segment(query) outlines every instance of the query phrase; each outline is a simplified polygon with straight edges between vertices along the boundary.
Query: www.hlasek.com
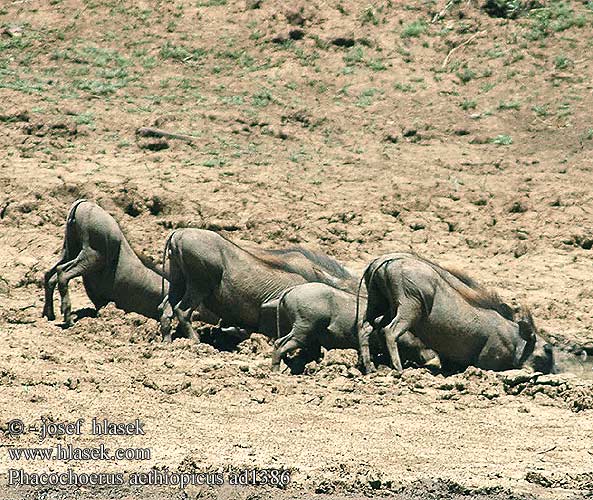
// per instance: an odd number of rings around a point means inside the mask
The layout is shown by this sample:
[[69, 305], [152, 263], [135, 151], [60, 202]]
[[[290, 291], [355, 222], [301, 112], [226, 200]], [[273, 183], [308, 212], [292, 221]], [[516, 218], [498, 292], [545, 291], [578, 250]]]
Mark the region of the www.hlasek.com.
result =
[[[174, 486], [182, 489], [191, 485], [198, 486], [219, 486], [224, 484], [242, 486], [268, 485], [279, 487], [285, 487], [291, 482], [290, 471], [282, 469], [245, 469], [222, 472], [194, 472], [188, 473], [171, 471], [167, 468], [159, 470], [153, 469], [148, 472], [122, 473], [101, 472], [95, 473], [77, 472], [70, 468], [65, 472], [37, 473], [11, 467], [8, 471], [8, 486], [116, 486], [126, 484], [132, 486]], [[14, 462], [25, 461], [61, 461], [66, 462], [87, 461], [143, 461], [151, 459], [151, 450], [147, 448], [119, 448], [111, 450], [101, 443], [96, 447], [81, 448], [70, 444], [64, 445], [58, 444], [52, 447], [36, 448], [8, 447], [8, 459]], [[42, 418], [40, 423], [27, 426], [18, 418], [7, 423], [7, 435], [14, 437], [30, 433], [36, 434], [42, 443], [48, 438], [66, 436], [79, 436], [83, 434], [85, 420], [81, 419], [71, 422], [53, 422]], [[94, 417], [90, 422], [89, 434], [97, 436], [122, 436], [145, 435], [144, 425], [139, 419], [126, 423], [118, 423]]]

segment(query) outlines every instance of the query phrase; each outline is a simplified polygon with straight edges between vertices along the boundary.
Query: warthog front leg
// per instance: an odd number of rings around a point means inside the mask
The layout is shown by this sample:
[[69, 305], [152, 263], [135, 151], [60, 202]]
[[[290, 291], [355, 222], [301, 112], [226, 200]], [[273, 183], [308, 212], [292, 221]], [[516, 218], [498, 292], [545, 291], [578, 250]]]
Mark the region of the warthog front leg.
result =
[[55, 315], [53, 298], [56, 285], [57, 285], [57, 277], [56, 273], [58, 267], [66, 262], [66, 251], [63, 247], [59, 261], [46, 272], [44, 276], [44, 289], [45, 293], [44, 306], [42, 316], [51, 321], [55, 320]]
[[74, 278], [100, 269], [102, 264], [102, 260], [95, 251], [89, 248], [84, 248], [75, 259], [62, 265], [58, 265], [56, 270], [57, 276], [58, 289], [61, 297], [61, 311], [63, 315], [65, 326], [70, 326], [72, 321], [71, 318], [71, 304], [68, 286], [69, 281]]

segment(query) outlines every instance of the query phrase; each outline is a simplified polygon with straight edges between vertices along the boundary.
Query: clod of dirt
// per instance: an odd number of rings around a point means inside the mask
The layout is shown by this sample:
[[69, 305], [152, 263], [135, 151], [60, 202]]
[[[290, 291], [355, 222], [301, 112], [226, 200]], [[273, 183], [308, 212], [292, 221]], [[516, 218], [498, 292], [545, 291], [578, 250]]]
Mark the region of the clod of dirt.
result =
[[3, 35], [16, 38], [21, 37], [23, 33], [23, 26], [14, 24], [6, 27], [1, 28], [0, 30], [0, 34]]
[[142, 149], [146, 149], [150, 151], [159, 151], [170, 148], [170, 146], [167, 140], [163, 139], [154, 139], [150, 140], [144, 141], [139, 141], [138, 146]]
[[394, 143], [394, 144], [398, 142], [399, 138], [399, 135], [395, 132], [388, 132], [385, 136], [384, 140], [388, 142]]
[[350, 368], [356, 368], [358, 361], [358, 355], [356, 351], [352, 349], [334, 349], [326, 352], [321, 365], [324, 366], [339, 365], [343, 365]]
[[14, 380], [16, 379], [16, 375], [10, 370], [5, 368], [0, 368], [0, 385], [11, 385]]
[[531, 471], [526, 474], [525, 479], [528, 482], [542, 486], [548, 488], [553, 486], [555, 483], [540, 473], [535, 471]]
[[402, 132], [403, 137], [409, 138], [417, 135], [418, 132], [417, 129], [407, 127], [403, 129]]
[[530, 381], [537, 377], [537, 374], [523, 370], [509, 370], [504, 372], [501, 372], [498, 376], [506, 386], [513, 387]]
[[469, 144], [485, 144], [489, 143], [490, 139], [488, 137], [480, 135], [476, 135], [478, 136], [475, 136], [469, 140]]
[[541, 6], [539, 2], [530, 0], [526, 1], [490, 0], [486, 0], [483, 6], [484, 11], [490, 16], [493, 17], [513, 19], [517, 18], [522, 12], [528, 11], [536, 6]]
[[580, 387], [576, 387], [568, 390], [564, 396], [567, 403], [572, 411], [577, 412], [585, 410], [593, 409], [593, 388], [589, 386], [582, 386]]
[[68, 378], [64, 384], [69, 390], [76, 390], [80, 385], [80, 381], [77, 377], [76, 379]]
[[239, 353], [244, 354], [265, 354], [270, 353], [273, 349], [269, 339], [265, 336], [257, 333], [253, 333], [249, 338], [245, 340], [238, 344], [237, 348]]
[[581, 235], [575, 235], [570, 238], [562, 241], [566, 244], [579, 247], [586, 250], [591, 250], [593, 247], [593, 238], [589, 236]]
[[125, 184], [113, 198], [114, 203], [118, 206], [128, 215], [132, 217], [137, 217], [147, 209], [143, 199], [134, 185]]
[[17, 110], [15, 111], [8, 111], [0, 114], [0, 122], [9, 122], [7, 123], [16, 122], [29, 122], [30, 118], [29, 112], [26, 110]]
[[145, 203], [151, 215], [157, 216], [169, 214], [175, 211], [180, 209], [180, 204], [174, 199], [168, 196], [160, 194], [155, 194], [148, 198]]
[[395, 490], [398, 496], [394, 498], [409, 499], [414, 499], [419, 498], [457, 500], [463, 498], [471, 498], [481, 500], [491, 499], [492, 500], [505, 500], [534, 499], [531, 495], [516, 494], [509, 490], [499, 486], [491, 487], [474, 488], [466, 487], [454, 481], [446, 479], [428, 480], [422, 479], [413, 482]]
[[509, 213], [525, 213], [528, 209], [528, 208], [525, 203], [519, 200], [515, 200], [511, 205], [509, 209]]
[[323, 494], [330, 495], [334, 493], [336, 488], [332, 482], [328, 480], [324, 480], [315, 486], [314, 492], [317, 494]]
[[269, 126], [263, 131], [267, 134], [280, 139], [284, 140], [290, 138], [289, 134], [286, 130], [279, 127], [273, 126]]
[[299, 9], [293, 9], [286, 11], [284, 15], [285, 15], [286, 19], [291, 25], [296, 26], [303, 26], [306, 21], [304, 13], [304, 8], [300, 7]]
[[308, 128], [311, 124], [311, 115], [307, 110], [301, 109], [288, 114], [282, 116], [281, 119], [282, 123], [291, 122], [296, 122], [300, 123], [303, 127]]
[[547, 488], [561, 488], [577, 490], [593, 490], [593, 473], [585, 473], [577, 474], [571, 473], [567, 474], [558, 472], [558, 473], [545, 474], [535, 471], [529, 471], [525, 477], [525, 481]]
[[237, 231], [243, 229], [241, 225], [231, 222], [220, 220], [211, 220], [206, 223], [204, 228], [213, 231]]

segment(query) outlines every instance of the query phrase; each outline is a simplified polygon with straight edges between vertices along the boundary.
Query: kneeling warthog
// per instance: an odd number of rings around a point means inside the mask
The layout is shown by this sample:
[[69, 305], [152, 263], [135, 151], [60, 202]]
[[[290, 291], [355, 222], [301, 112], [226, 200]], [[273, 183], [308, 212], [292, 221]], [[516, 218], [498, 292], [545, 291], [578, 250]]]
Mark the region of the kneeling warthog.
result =
[[484, 369], [501, 370], [526, 367], [545, 373], [554, 372], [553, 348], [538, 335], [531, 314], [523, 307], [517, 315], [494, 293], [487, 291], [470, 278], [461, 273], [443, 268], [434, 263], [409, 253], [388, 254], [375, 260], [365, 270], [364, 277], [368, 293], [368, 301], [363, 323], [359, 331], [360, 350], [365, 370], [369, 372], [375, 369], [370, 357], [369, 336], [374, 328], [373, 320], [382, 314], [387, 346], [394, 368], [401, 370], [397, 341], [405, 332], [411, 332], [429, 348], [437, 352], [442, 361], [460, 369], [471, 365]]
[[[187, 228], [173, 231], [167, 240], [164, 256], [169, 258], [170, 285], [168, 302], [178, 320], [180, 329], [188, 337], [197, 338], [191, 324], [191, 313], [199, 306], [208, 310], [220, 318], [221, 323], [229, 326], [255, 330], [259, 328], [263, 303], [277, 298], [286, 288], [312, 281], [320, 281], [334, 285], [352, 287], [354, 280], [344, 267], [329, 257], [308, 250], [296, 248], [275, 251], [243, 248], [217, 233], [207, 230]], [[163, 315], [161, 319], [161, 331], [165, 340], [171, 340], [171, 316]]]
[[[341, 290], [322, 283], [308, 283], [285, 290], [277, 301], [277, 322], [278, 338], [272, 358], [272, 369], [278, 371], [281, 361], [289, 354], [299, 348], [304, 351], [304, 357], [301, 361], [301, 365], [311, 360], [320, 359], [322, 347], [326, 349], [358, 349], [356, 310], [357, 299], [356, 294]], [[440, 363], [435, 352], [425, 348], [419, 340], [409, 332], [398, 339], [398, 343], [404, 354], [404, 358], [416, 364], [425, 365], [429, 363], [436, 368]], [[280, 337], [281, 318], [285, 318], [290, 326], [290, 333]], [[384, 351], [384, 344], [381, 338], [373, 337], [374, 352]], [[382, 318], [375, 318], [374, 323], [380, 322]], [[367, 302], [363, 300], [363, 307]]]
[[60, 259], [45, 275], [45, 300], [43, 315], [50, 320], [55, 320], [53, 300], [54, 291], [57, 283], [61, 298], [61, 310], [66, 326], [71, 325], [71, 305], [68, 288], [69, 280], [82, 275], [85, 290], [97, 310], [112, 302], [119, 308], [127, 312], [136, 312], [151, 318], [159, 319], [163, 290], [162, 276], [156, 268], [150, 268], [145, 265], [131, 247], [114, 218], [96, 204], [81, 198], [72, 204], [67, 218], [63, 245]]

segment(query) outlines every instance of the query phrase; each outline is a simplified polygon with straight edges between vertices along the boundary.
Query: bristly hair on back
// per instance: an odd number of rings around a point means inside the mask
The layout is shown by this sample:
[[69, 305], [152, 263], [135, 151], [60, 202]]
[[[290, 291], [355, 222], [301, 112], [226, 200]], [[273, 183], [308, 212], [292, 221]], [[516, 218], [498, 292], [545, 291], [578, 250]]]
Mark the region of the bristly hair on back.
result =
[[496, 311], [502, 316], [510, 321], [514, 321], [514, 311], [509, 305], [503, 302], [499, 295], [495, 291], [485, 288], [472, 278], [465, 273], [455, 268], [443, 267], [443, 269], [452, 275], [464, 284], [467, 288], [458, 289], [459, 293], [467, 300], [471, 303], [479, 307], [486, 309], [491, 309]]
[[301, 274], [297, 268], [281, 257], [291, 253], [298, 253], [311, 263], [320, 267], [326, 273], [333, 278], [344, 280], [352, 279], [353, 277], [345, 267], [337, 261], [329, 256], [298, 246], [292, 247], [285, 249], [265, 249], [265, 251], [258, 251], [264, 249], [254, 248], [246, 248], [238, 244], [219, 232], [215, 231], [218, 235], [231, 244], [255, 258], [268, 265], [289, 272], [297, 274]]
[[500, 297], [495, 291], [487, 289], [465, 273], [455, 268], [442, 266], [422, 257], [414, 256], [428, 264], [439, 273], [439, 275], [466, 299], [471, 304], [484, 309], [490, 309], [496, 311], [503, 317], [511, 321], [515, 321], [515, 315], [513, 310], [508, 304], [504, 303]]
[[276, 249], [268, 250], [269, 253], [276, 255], [285, 255], [291, 253], [299, 253], [312, 262], [318, 265], [332, 276], [341, 279], [348, 279], [353, 278], [351, 274], [343, 265], [333, 258], [325, 254], [316, 252], [312, 250], [299, 246], [294, 246], [284, 249]]

